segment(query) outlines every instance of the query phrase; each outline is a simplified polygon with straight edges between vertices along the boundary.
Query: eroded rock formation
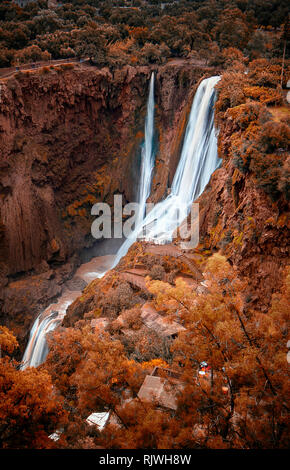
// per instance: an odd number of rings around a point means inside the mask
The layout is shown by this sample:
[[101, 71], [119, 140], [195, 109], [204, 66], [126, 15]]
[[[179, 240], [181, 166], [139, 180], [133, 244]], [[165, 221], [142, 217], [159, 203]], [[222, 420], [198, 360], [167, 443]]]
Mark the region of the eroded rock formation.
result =
[[276, 201], [272, 200], [257, 184], [252, 174], [243, 174], [236, 166], [229, 153], [229, 139], [235, 130], [231, 119], [227, 119], [220, 124], [219, 141], [219, 154], [223, 158], [222, 167], [214, 173], [206, 189], [197, 202], [200, 204], [200, 230], [201, 242], [205, 248], [213, 251], [219, 250], [238, 268], [240, 275], [248, 277], [251, 290], [247, 294], [247, 301], [263, 311], [267, 310], [273, 293], [279, 290], [284, 276], [283, 272], [289, 261], [289, 237], [290, 233], [289, 216], [289, 206], [283, 197]]
[[[79, 261], [78, 255], [83, 248], [91, 246], [95, 241], [89, 233], [93, 218], [89, 213], [94, 202], [105, 201], [112, 205], [114, 192], [123, 194], [124, 202], [134, 200], [139, 167], [140, 145], [142, 141], [149, 79], [152, 69], [148, 67], [128, 67], [114, 72], [82, 65], [74, 67], [46, 68], [39, 71], [22, 73], [1, 82], [0, 113], [0, 127], [1, 223], [0, 227], [1, 245], [1, 322], [24, 334], [37, 314], [62, 288], [63, 282], [71, 276]], [[152, 200], [156, 201], [165, 194], [172, 179], [177, 162], [187, 117], [196, 87], [202, 77], [212, 75], [214, 71], [205, 67], [194, 67], [181, 62], [156, 68], [156, 121], [158, 146], [153, 184]]]

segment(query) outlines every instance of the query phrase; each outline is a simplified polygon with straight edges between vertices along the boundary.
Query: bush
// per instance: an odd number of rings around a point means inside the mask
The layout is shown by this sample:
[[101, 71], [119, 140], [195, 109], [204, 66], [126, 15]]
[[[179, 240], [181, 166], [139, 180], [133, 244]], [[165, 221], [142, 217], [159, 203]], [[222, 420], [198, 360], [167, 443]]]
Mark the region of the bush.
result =
[[265, 124], [261, 133], [259, 141], [263, 150], [267, 153], [271, 153], [275, 151], [280, 150], [285, 151], [289, 149], [290, 135], [290, 130], [288, 124], [272, 121]]
[[228, 109], [242, 104], [245, 102], [245, 95], [243, 89], [243, 84], [247, 84], [247, 78], [245, 74], [234, 71], [229, 72], [225, 72], [222, 78], [216, 87], [218, 93], [218, 98], [215, 105], [216, 114], [223, 113]]
[[46, 61], [50, 59], [50, 54], [46, 51], [43, 52], [40, 47], [36, 45], [32, 45], [21, 50], [14, 54], [14, 64], [23, 64], [31, 62], [39, 61], [41, 60]]
[[240, 129], [244, 130], [248, 127], [250, 123], [257, 120], [261, 110], [262, 105], [261, 107], [260, 103], [256, 102], [257, 103], [246, 103], [236, 107], [228, 109], [225, 116], [230, 118], [234, 120], [235, 124], [237, 124]]
[[138, 330], [142, 327], [143, 323], [141, 319], [140, 312], [140, 308], [136, 307], [130, 308], [132, 309], [127, 310], [122, 314], [122, 318], [124, 322], [124, 328], [132, 329], [134, 330]]
[[45, 66], [41, 68], [39, 72], [39, 73], [44, 75], [49, 73], [50, 72], [50, 68], [46, 66]]
[[118, 314], [124, 309], [129, 309], [133, 304], [133, 290], [127, 282], [123, 282], [116, 288], [111, 288], [108, 297], [108, 301], [106, 305], [106, 309], [111, 309], [114, 313]]
[[151, 329], [149, 329], [145, 326], [134, 332], [134, 335], [123, 335], [120, 339], [124, 347], [129, 358], [135, 360], [139, 362], [150, 361], [153, 359], [162, 359], [167, 362], [170, 362], [171, 356], [170, 351], [170, 347], [172, 343], [172, 339], [159, 336], [156, 332]]
[[278, 199], [280, 195], [279, 187], [279, 183], [281, 174], [281, 157], [275, 154], [270, 154], [264, 155], [260, 153], [256, 152], [252, 154], [252, 158], [250, 164], [250, 169], [253, 173], [257, 183], [257, 186], [264, 190], [271, 198], [274, 201]]
[[248, 97], [252, 99], [260, 101], [262, 103], [270, 104], [274, 104], [278, 105], [283, 103], [283, 99], [282, 95], [280, 91], [276, 89], [269, 88], [258, 86], [252, 86], [248, 87], [244, 87], [244, 91], [245, 97]]
[[150, 275], [151, 279], [156, 280], [164, 280], [165, 276], [165, 270], [163, 266], [156, 264], [151, 268], [150, 273]]
[[140, 52], [140, 58], [147, 63], [159, 63], [159, 64], [165, 61], [170, 55], [170, 50], [165, 44], [157, 45], [150, 43], [147, 42], [143, 47]]
[[232, 65], [237, 62], [240, 64], [242, 64], [246, 62], [246, 58], [240, 50], [236, 48], [232, 47], [228, 47], [228, 48], [223, 49], [222, 54], [223, 57], [225, 62], [225, 65], [228, 66]]
[[248, 75], [253, 85], [264, 87], [276, 88], [279, 83], [280, 83], [281, 65], [275, 64], [271, 64], [266, 58], [257, 59], [252, 61], [249, 65], [249, 70]]
[[9, 67], [11, 64], [12, 63], [15, 51], [10, 49], [7, 49], [1, 46], [0, 49], [0, 67]]
[[72, 63], [68, 63], [67, 64], [63, 64], [59, 67], [64, 71], [67, 70], [71, 70], [74, 69], [74, 64]]

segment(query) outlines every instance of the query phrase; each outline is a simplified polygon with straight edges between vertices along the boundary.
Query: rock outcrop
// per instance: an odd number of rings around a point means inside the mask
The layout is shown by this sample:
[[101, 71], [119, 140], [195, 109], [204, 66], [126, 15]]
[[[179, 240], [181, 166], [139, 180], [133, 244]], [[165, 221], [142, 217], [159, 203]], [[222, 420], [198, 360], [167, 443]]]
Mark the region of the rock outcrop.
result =
[[[115, 192], [123, 194], [124, 203], [135, 199], [140, 161], [140, 145], [144, 136], [144, 123], [149, 80], [152, 67], [128, 67], [113, 71], [88, 66], [68, 64], [60, 67], [48, 67], [32, 72], [20, 72], [10, 79], [2, 79], [0, 101], [0, 205], [1, 209], [0, 228], [0, 240], [1, 322], [13, 327], [15, 318], [18, 325], [22, 323], [24, 331], [39, 312], [59, 291], [63, 282], [70, 278], [79, 261], [78, 256], [83, 248], [92, 246], [95, 241], [90, 232], [92, 222], [91, 207], [95, 202], [104, 201], [112, 205]], [[172, 179], [177, 162], [188, 115], [196, 87], [201, 79], [214, 73], [212, 69], [179, 62], [155, 68], [156, 76], [156, 147], [158, 142], [152, 197], [154, 202], [164, 195]], [[49, 284], [44, 293], [38, 289], [43, 285], [43, 275]], [[32, 276], [34, 281], [29, 285]]]
[[283, 272], [289, 261], [289, 237], [290, 233], [289, 206], [286, 201], [282, 198], [274, 202], [262, 189], [258, 187], [252, 174], [243, 174], [234, 164], [233, 160], [229, 154], [229, 139], [233, 132], [233, 122], [227, 118], [220, 126], [219, 137], [220, 156], [223, 160], [221, 168], [214, 173], [207, 187], [199, 199], [200, 217], [200, 241], [206, 249], [213, 251], [219, 250], [237, 267], [241, 276], [246, 276], [250, 282], [251, 291], [247, 293], [247, 302], [263, 311], [268, 309], [273, 292], [279, 291], [284, 276]]

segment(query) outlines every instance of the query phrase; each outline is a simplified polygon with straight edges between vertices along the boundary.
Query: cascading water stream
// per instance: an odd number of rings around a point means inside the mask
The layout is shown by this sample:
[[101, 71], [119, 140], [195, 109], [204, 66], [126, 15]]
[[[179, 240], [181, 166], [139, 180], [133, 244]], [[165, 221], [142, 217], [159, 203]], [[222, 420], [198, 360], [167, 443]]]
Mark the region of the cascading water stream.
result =
[[[36, 319], [30, 333], [29, 341], [22, 360], [21, 369], [31, 366], [38, 367], [45, 359], [48, 352], [48, 348], [46, 340], [46, 334], [56, 328], [60, 325], [66, 313], [68, 307], [81, 293], [81, 291], [72, 291], [65, 290], [56, 304], [52, 304], [43, 312]], [[152, 175], [152, 171], [154, 167], [154, 105], [154, 71], [151, 76], [149, 88], [149, 94], [147, 104], [147, 112], [145, 122], [145, 135], [144, 144], [141, 151], [141, 160], [140, 181], [138, 191], [138, 200], [139, 208], [137, 218], [136, 226], [139, 226], [144, 217], [146, 205], [146, 201], [150, 194]], [[81, 277], [85, 280], [92, 280], [93, 278], [102, 277], [106, 272], [117, 264], [119, 259], [123, 257], [127, 252], [129, 248], [135, 240], [130, 238], [125, 240], [119, 249], [117, 254], [113, 259], [113, 263], [108, 263], [98, 271], [93, 273], [87, 272], [84, 264], [79, 268], [75, 275]], [[87, 263], [91, 268], [94, 261]]]
[[[116, 255], [110, 268], [111, 269], [115, 267], [119, 263], [120, 259], [126, 255], [131, 245], [136, 241], [138, 234], [137, 227], [141, 226], [145, 216], [146, 206], [146, 201], [150, 195], [152, 176], [155, 161], [154, 146], [154, 71], [151, 75], [149, 96], [147, 106], [147, 113], [145, 123], [145, 137], [144, 146], [142, 149], [142, 157], [138, 201], [138, 213], [135, 224], [136, 228], [124, 242], [120, 247]], [[107, 272], [105, 271], [102, 275], [101, 277]]]
[[27, 367], [32, 366], [36, 367], [44, 361], [48, 352], [48, 348], [46, 340], [46, 334], [52, 331], [60, 325], [68, 307], [81, 293], [80, 291], [73, 291], [65, 290], [61, 296], [55, 304], [51, 304], [46, 310], [39, 315], [35, 321], [31, 330], [29, 340], [21, 364], [20, 369], [24, 370]]
[[146, 206], [146, 202], [150, 194], [151, 187], [152, 173], [154, 166], [155, 161], [154, 148], [154, 109], [155, 105], [154, 100], [154, 73], [153, 71], [150, 81], [149, 94], [147, 106], [147, 112], [145, 122], [145, 134], [144, 147], [142, 148], [141, 169], [140, 177], [138, 201], [139, 205], [139, 210], [138, 214], [137, 225], [143, 220]]
[[[149, 214], [145, 216], [146, 201], [150, 193], [152, 174], [154, 163], [153, 141], [154, 129], [154, 74], [150, 81], [150, 88], [147, 106], [147, 115], [145, 125], [145, 142], [142, 151], [142, 157], [139, 193], [139, 210], [137, 218], [136, 228], [120, 247], [111, 264], [100, 270], [89, 273], [94, 278], [101, 277], [110, 269], [116, 266], [137, 238], [141, 237], [159, 243], [170, 241], [174, 232], [188, 214], [192, 203], [202, 193], [212, 174], [218, 167], [221, 161], [217, 155], [217, 143], [214, 125], [214, 116], [215, 86], [221, 77], [213, 77], [203, 80], [199, 86], [194, 98], [187, 126], [180, 160], [173, 181], [170, 195], [155, 206]], [[45, 360], [47, 349], [45, 337], [46, 333], [56, 328], [61, 322], [66, 312], [67, 306], [73, 301], [66, 303], [62, 301], [63, 295], [57, 304], [50, 306], [48, 315], [44, 312], [38, 317], [31, 331], [29, 342], [24, 355], [22, 368], [29, 366], [36, 366]], [[78, 291], [75, 296], [81, 295]]]
[[167, 198], [156, 205], [137, 228], [138, 234], [142, 235], [145, 231], [144, 239], [160, 243], [171, 241], [173, 233], [186, 217], [190, 209], [192, 202], [200, 196], [209, 181], [212, 174], [218, 167], [221, 161], [218, 157], [217, 152], [217, 142], [214, 124], [214, 116], [215, 86], [220, 79], [219, 75], [203, 80], [199, 86], [194, 98], [186, 130], [181, 156], [173, 181], [170, 194]]
[[163, 243], [171, 241], [173, 233], [181, 224], [188, 215], [192, 202], [200, 196], [209, 181], [212, 174], [218, 167], [221, 162], [217, 155], [217, 142], [214, 124], [214, 118], [215, 86], [220, 79], [219, 75], [203, 80], [199, 86], [194, 98], [187, 126], [180, 159], [174, 177], [170, 194], [167, 198], [160, 202], [140, 221], [131, 235], [126, 240], [117, 253], [112, 267], [115, 267], [138, 237], [156, 243]]

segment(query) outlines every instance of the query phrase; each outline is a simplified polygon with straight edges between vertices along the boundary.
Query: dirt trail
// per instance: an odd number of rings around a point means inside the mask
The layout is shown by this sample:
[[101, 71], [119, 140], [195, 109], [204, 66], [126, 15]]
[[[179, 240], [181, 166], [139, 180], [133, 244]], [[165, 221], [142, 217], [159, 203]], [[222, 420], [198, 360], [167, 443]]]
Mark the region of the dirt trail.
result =
[[191, 259], [176, 246], [172, 245], [152, 245], [150, 244], [145, 247], [145, 252], [160, 255], [167, 256], [171, 256], [179, 259], [191, 270], [195, 277], [196, 281], [201, 281], [204, 279], [202, 274], [200, 270], [192, 259]]

